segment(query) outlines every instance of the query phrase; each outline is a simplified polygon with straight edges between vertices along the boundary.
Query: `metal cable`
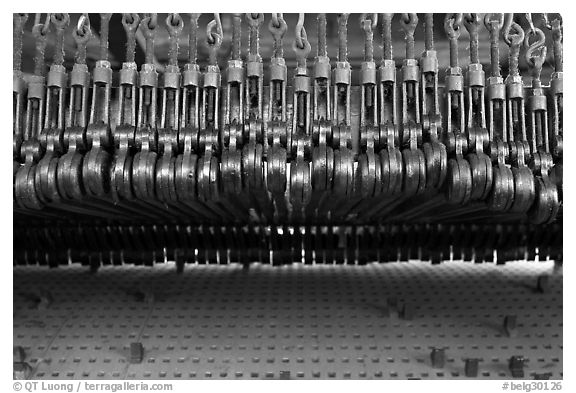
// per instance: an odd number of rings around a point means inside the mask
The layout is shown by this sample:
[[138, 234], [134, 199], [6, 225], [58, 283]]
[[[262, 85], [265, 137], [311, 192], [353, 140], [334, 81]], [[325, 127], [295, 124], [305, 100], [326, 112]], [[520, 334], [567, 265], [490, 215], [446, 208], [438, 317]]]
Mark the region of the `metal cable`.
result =
[[169, 65], [174, 66], [178, 66], [179, 40], [180, 35], [184, 27], [184, 23], [181, 17], [178, 13], [174, 13], [169, 15], [166, 19], [166, 23], [169, 34], [170, 47], [169, 48]]
[[325, 13], [319, 13], [317, 18], [318, 24], [318, 44], [317, 53], [318, 57], [323, 57], [327, 56], [327, 51], [326, 30], [327, 22]]
[[383, 22], [382, 36], [383, 42], [383, 60], [393, 60], [392, 34], [391, 22], [394, 14], [390, 13], [381, 14]]
[[21, 71], [22, 59], [23, 31], [24, 26], [28, 18], [28, 14], [24, 13], [20, 14], [15, 13], [13, 16], [13, 71]]
[[429, 51], [434, 49], [433, 23], [433, 18], [434, 14], [432, 13], [429, 13], [425, 14], [425, 19], [424, 23], [425, 27], [425, 50]]
[[91, 35], [91, 31], [89, 18], [87, 13], [85, 13], [80, 16], [78, 23], [77, 28], [73, 30], [73, 36], [77, 45], [77, 49], [75, 59], [76, 64], [86, 64], [86, 50], [87, 44], [90, 39]]
[[347, 25], [349, 14], [344, 13], [338, 15], [338, 25], [339, 23], [338, 32], [339, 47], [338, 58], [338, 62], [347, 62]]
[[51, 14], [51, 21], [56, 27], [56, 38], [54, 56], [53, 60], [53, 64], [58, 65], [63, 65], [64, 61], [64, 37], [65, 29], [68, 24], [70, 19], [68, 14]]
[[271, 20], [269, 24], [269, 30], [273, 36], [274, 41], [273, 46], [273, 57], [278, 58], [283, 58], [283, 37], [287, 29], [287, 26], [282, 13], [273, 13]]
[[[220, 18], [219, 14], [215, 13], [214, 15], [214, 19], [207, 24], [206, 37], [209, 48], [209, 65], [214, 66], [218, 66], [217, 52], [221, 45], [222, 41]], [[216, 31], [213, 30], [216, 28]]]
[[[510, 47], [509, 56], [509, 75], [514, 76], [520, 76], [519, 67], [519, 62], [520, 48], [524, 40], [524, 32], [519, 24], [512, 22], [508, 25], [507, 23], [504, 24], [504, 28], [508, 28], [508, 30], [503, 32]], [[511, 29], [516, 34], [510, 34]]]
[[464, 14], [464, 24], [469, 34], [470, 46], [470, 63], [475, 64], [479, 63], [479, 31], [480, 19], [478, 13], [470, 13], [468, 14]]
[[563, 72], [563, 35], [561, 23], [561, 19], [556, 19], [551, 22], [551, 25], [553, 42], [554, 62], [555, 72]]
[[198, 19], [201, 14], [197, 13], [190, 13], [190, 23], [189, 46], [189, 64], [196, 64], [197, 60], [197, 47], [198, 25]]
[[413, 13], [402, 13], [401, 25], [405, 32], [406, 54], [406, 59], [415, 59], [415, 47], [414, 34], [418, 21], [417, 14]]
[[241, 14], [236, 12], [233, 16], [233, 22], [232, 41], [231, 60], [239, 60], [241, 57]]
[[[33, 34], [35, 38], [35, 48], [36, 48], [34, 61], [35, 65], [34, 70], [35, 75], [42, 76], [44, 75], [45, 63], [45, 51], [47, 40], [47, 34], [49, 27], [50, 14], [47, 14], [44, 24], [36, 23], [33, 27]], [[40, 20], [40, 14], [36, 14], [36, 18], [35, 22]]]
[[444, 23], [444, 27], [447, 35], [449, 39], [450, 51], [450, 67], [452, 68], [459, 67], [458, 50], [458, 39], [460, 35], [460, 26], [459, 21], [461, 21], [461, 14], [446, 14]]
[[484, 19], [484, 23], [489, 32], [490, 36], [490, 44], [491, 62], [490, 73], [492, 77], [501, 77], [500, 67], [499, 60], [499, 33], [502, 27], [504, 19], [504, 14], [499, 12], [497, 20], [491, 19], [492, 14], [486, 14]]
[[264, 16], [261, 12], [256, 14], [245, 14], [250, 27], [249, 34], [249, 54], [253, 56], [259, 56], [259, 28], [262, 23], [264, 19]]
[[368, 19], [362, 19], [361, 22], [361, 27], [364, 31], [365, 35], [364, 62], [373, 62], [374, 58], [373, 37], [372, 25], [372, 21]]
[[135, 33], [140, 21], [140, 16], [136, 13], [124, 13], [122, 18], [122, 22], [126, 33], [127, 38], [126, 51], [126, 62], [133, 63], [135, 60], [136, 38]]
[[101, 20], [100, 33], [100, 59], [108, 61], [108, 47], [109, 41], [108, 43], [109, 33], [109, 24], [112, 14], [110, 13], [101, 13], [100, 16]]
[[143, 29], [143, 33], [146, 39], [145, 59], [145, 63], [150, 64], [154, 64], [154, 41], [155, 35], [154, 33], [157, 26], [157, 14], [151, 14], [151, 16], [147, 16], [141, 20], [140, 24], [140, 28]]

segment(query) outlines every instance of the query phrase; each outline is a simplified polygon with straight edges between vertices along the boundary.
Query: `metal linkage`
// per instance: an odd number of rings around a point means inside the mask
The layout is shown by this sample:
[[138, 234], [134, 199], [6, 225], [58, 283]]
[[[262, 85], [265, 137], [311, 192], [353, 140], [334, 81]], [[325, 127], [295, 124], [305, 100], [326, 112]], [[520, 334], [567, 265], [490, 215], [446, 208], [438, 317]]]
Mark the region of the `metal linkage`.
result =
[[[503, 33], [504, 41], [510, 46], [509, 67], [509, 74], [505, 80], [507, 92], [507, 118], [508, 140], [510, 160], [514, 177], [514, 186], [515, 192], [513, 204], [510, 209], [513, 212], [526, 213], [534, 203], [535, 193], [534, 177], [526, 164], [531, 158], [530, 149], [526, 132], [525, 117], [524, 89], [518, 66], [521, 46], [524, 40], [524, 32], [518, 24], [512, 21], [513, 14], [505, 14], [506, 21]], [[510, 35], [510, 28], [514, 33]]]
[[[548, 92], [549, 111], [550, 122], [549, 131], [551, 151], [555, 164], [550, 173], [551, 178], [558, 188], [560, 202], [563, 198], [562, 194], [563, 166], [563, 39], [562, 18], [559, 16], [549, 23], [545, 23], [552, 32], [554, 60], [554, 71], [551, 76], [550, 85]], [[545, 14], [547, 21], [547, 14]]]
[[337, 20], [338, 26], [338, 57], [332, 72], [333, 95], [332, 100], [332, 144], [334, 160], [332, 186], [332, 197], [318, 214], [325, 217], [328, 211], [331, 219], [341, 221], [358, 201], [354, 199], [356, 184], [354, 163], [358, 153], [358, 142], [352, 133], [351, 122], [351, 90], [352, 72], [348, 57], [348, 24], [349, 14], [338, 14]]
[[89, 123], [86, 130], [87, 152], [84, 157], [82, 172], [83, 184], [87, 195], [104, 199], [110, 190], [110, 167], [112, 155], [111, 150], [113, 143], [110, 124], [110, 112], [112, 77], [112, 71], [108, 56], [108, 26], [112, 14], [100, 14], [101, 25], [100, 38], [100, 60], [97, 61], [92, 74], [93, 83], [92, 88], [92, 97]]
[[[481, 22], [478, 14], [442, 14], [450, 49], [444, 60], [435, 49], [432, 14], [424, 14], [423, 54], [416, 59], [417, 14], [363, 14], [352, 24], [348, 14], [318, 14], [316, 21], [317, 48], [311, 69], [307, 68], [311, 47], [304, 24], [306, 15], [300, 13], [295, 28], [294, 54], [284, 56], [283, 41], [288, 26], [283, 14], [251, 14], [219, 15], [202, 27], [202, 51], [198, 50], [199, 14], [171, 14], [160, 24], [157, 14], [122, 14], [127, 39], [125, 59], [117, 71], [108, 59], [109, 23], [115, 23], [110, 14], [100, 14], [100, 32], [92, 32], [87, 13], [67, 30], [68, 14], [36, 15], [33, 31], [36, 49], [33, 75], [22, 74], [22, 43], [26, 14], [14, 14], [13, 109], [14, 212], [20, 219], [65, 220], [147, 225], [136, 238], [124, 229], [112, 234], [108, 229], [81, 231], [88, 248], [97, 241], [114, 250], [116, 263], [126, 241], [151, 245], [153, 257], [180, 258], [209, 262], [261, 257], [275, 264], [294, 259], [362, 263], [382, 252], [391, 259], [425, 257], [438, 262], [451, 253], [493, 261], [490, 253], [502, 239], [521, 245], [525, 220], [542, 225], [561, 217], [563, 154], [562, 20], [558, 17], [543, 16], [554, 53], [550, 86], [544, 86], [540, 78], [546, 53], [546, 36], [529, 17], [526, 33], [510, 14], [487, 14], [483, 20], [490, 42], [490, 67], [485, 76], [479, 53]], [[483, 231], [478, 240], [464, 223], [497, 223], [505, 220], [518, 222], [518, 232]], [[398, 82], [391, 33], [398, 22], [404, 34], [405, 50]], [[390, 223], [451, 223], [450, 230], [427, 233], [425, 227], [416, 225], [407, 232], [394, 228], [377, 229]], [[348, 53], [355, 34], [362, 37], [363, 57], [353, 71]], [[64, 42], [69, 30], [77, 46], [73, 68], [65, 69]], [[253, 242], [265, 235], [270, 241], [244, 253], [236, 246], [229, 254], [223, 247], [228, 242]], [[169, 245], [194, 232], [194, 242], [211, 242], [211, 246], [199, 252], [191, 242], [183, 252]], [[469, 61], [459, 61], [462, 23], [470, 35]], [[500, 73], [500, 39], [509, 46], [508, 75]], [[398, 245], [362, 256], [363, 246], [387, 240]], [[97, 33], [96, 65], [87, 67], [87, 44]], [[78, 252], [73, 256], [96, 268], [106, 259], [99, 254], [88, 257]], [[522, 44], [533, 81], [530, 86], [523, 86]], [[182, 34], [188, 34], [188, 60], [179, 60]], [[262, 23], [267, 25], [271, 48], [261, 48]], [[232, 37], [228, 58], [221, 58], [225, 33]], [[144, 46], [145, 63], [136, 64], [136, 45]], [[438, 65], [450, 62], [444, 78], [438, 78]], [[160, 55], [161, 39], [165, 39], [168, 55], [163, 61]], [[247, 26], [247, 46], [243, 54], [242, 23]], [[337, 46], [337, 59], [329, 59], [330, 42]], [[290, 56], [296, 60], [295, 72], [288, 78]], [[343, 245], [346, 251], [331, 253], [329, 245]], [[46, 252], [52, 258], [64, 255], [62, 249]], [[383, 57], [377, 66], [375, 56], [381, 45]], [[332, 21], [338, 40], [329, 40]], [[52, 57], [48, 65], [44, 58], [47, 44]], [[223, 231], [220, 226], [233, 226], [235, 230]], [[63, 232], [61, 242], [73, 239]], [[54, 37], [46, 37], [52, 24]], [[450, 240], [460, 246], [450, 250]]]
[[264, 98], [263, 91], [263, 65], [259, 47], [260, 33], [260, 27], [264, 21], [264, 14], [260, 13], [246, 14], [246, 19], [249, 25], [249, 49], [247, 65], [247, 80], [245, 88], [246, 104], [244, 131], [245, 144], [242, 151], [244, 183], [244, 188], [248, 195], [248, 199], [253, 201], [250, 205], [259, 216], [265, 221], [271, 220], [273, 213], [273, 206], [268, 195], [265, 183], [264, 160], [264, 131], [263, 102]]
[[14, 176], [21, 160], [21, 154], [20, 150], [23, 139], [24, 129], [24, 117], [25, 113], [24, 109], [25, 97], [27, 86], [21, 70], [22, 60], [22, 52], [24, 27], [28, 18], [28, 14], [15, 14], [13, 16], [13, 144]]
[[274, 41], [274, 52], [270, 62], [269, 111], [268, 116], [269, 120], [264, 143], [267, 160], [267, 189], [271, 195], [277, 222], [282, 223], [288, 220], [289, 211], [285, 196], [288, 182], [287, 163], [289, 153], [288, 148], [287, 93], [287, 71], [282, 46], [282, 39], [287, 30], [287, 25], [281, 13], [274, 13], [270, 21], [268, 27]]
[[249, 132], [247, 132], [248, 138], [245, 137], [244, 128], [248, 129], [249, 116], [245, 116], [249, 109], [244, 103], [245, 89], [245, 76], [244, 63], [241, 58], [241, 30], [242, 14], [233, 14], [232, 51], [226, 72], [226, 88], [224, 100], [224, 124], [222, 128], [222, 134], [220, 138], [221, 150], [220, 160], [221, 164], [221, 187], [224, 198], [234, 198], [245, 210], [248, 206], [243, 204], [243, 200], [240, 196], [242, 189], [242, 147], [249, 138]]
[[462, 14], [447, 14], [445, 18], [444, 27], [450, 43], [450, 66], [447, 70], [445, 79], [446, 113], [445, 121], [446, 133], [446, 143], [450, 159], [448, 163], [448, 179], [447, 196], [449, 201], [456, 204], [465, 205], [470, 201], [472, 189], [472, 177], [470, 164], [464, 157], [468, 150], [468, 141], [465, 135], [464, 83], [463, 75], [458, 60], [458, 41], [462, 18]]
[[243, 144], [243, 127], [245, 119], [244, 112], [244, 87], [245, 85], [244, 64], [241, 58], [241, 14], [235, 14], [233, 18], [232, 53], [231, 58], [228, 62], [226, 73], [226, 84], [223, 134], [221, 137], [222, 149], [230, 148], [234, 149], [241, 148]]
[[156, 14], [151, 14], [140, 20], [139, 27], [146, 40], [145, 62], [141, 67], [139, 74], [139, 83], [137, 128], [135, 134], [135, 141], [136, 151], [132, 164], [132, 178], [134, 194], [138, 200], [151, 202], [155, 201], [155, 179], [158, 135], [157, 126], [158, 74], [154, 60], [154, 40], [158, 23]]
[[44, 204], [59, 201], [60, 197], [57, 186], [56, 180], [58, 160], [64, 149], [65, 115], [65, 109], [68, 75], [64, 66], [64, 32], [70, 19], [68, 14], [51, 14], [51, 21], [56, 28], [56, 48], [53, 63], [50, 68], [47, 79], [46, 105], [44, 125], [39, 137], [44, 155], [38, 163], [35, 172], [35, 186], [38, 197]]
[[[420, 59], [421, 73], [421, 79], [420, 84], [421, 90], [421, 112], [425, 131], [430, 123], [438, 123], [438, 126], [441, 126], [441, 116], [438, 93], [438, 62], [437, 53], [434, 48], [433, 25], [434, 14], [430, 13], [425, 14], [425, 49]], [[455, 28], [460, 25], [455, 23]]]
[[399, 148], [400, 144], [398, 110], [398, 94], [396, 82], [396, 65], [393, 58], [392, 39], [392, 19], [394, 14], [382, 14], [381, 18], [383, 22], [383, 55], [380, 68], [379, 98], [380, 114], [379, 119], [381, 136], [379, 137], [383, 147], [380, 153], [382, 184], [382, 191], [383, 195], [390, 197], [394, 196], [400, 193], [403, 182], [402, 154]]
[[27, 209], [41, 209], [43, 205], [36, 192], [35, 183], [35, 172], [36, 166], [43, 153], [39, 137], [44, 119], [46, 82], [45, 73], [45, 52], [47, 36], [49, 30], [50, 14], [47, 14], [44, 24], [40, 23], [41, 14], [36, 14], [32, 32], [35, 40], [36, 48], [34, 62], [35, 66], [34, 73], [28, 80], [26, 113], [23, 138], [20, 147], [20, 165], [16, 171], [14, 178], [14, 195], [17, 206]]
[[220, 145], [218, 140], [220, 121], [219, 116], [221, 75], [217, 60], [217, 53], [222, 43], [223, 33], [219, 14], [214, 14], [214, 19], [208, 23], [206, 30], [206, 44], [209, 55], [209, 62], [203, 74], [202, 103], [198, 141], [198, 151], [199, 155], [196, 172], [196, 191], [198, 199], [219, 219], [227, 216], [218, 203], [220, 199], [220, 189], [218, 180], [220, 176], [220, 168], [218, 162], [218, 157]]
[[326, 14], [319, 14], [317, 22], [318, 30], [318, 46], [317, 54], [314, 65], [313, 98], [313, 117], [312, 121], [313, 145], [318, 146], [329, 144], [331, 147], [332, 139], [332, 134], [331, 123], [332, 119], [331, 94], [331, 77], [330, 58], [328, 57], [326, 39], [326, 27], [327, 25]]
[[491, 60], [491, 66], [490, 75], [487, 79], [487, 94], [489, 102], [488, 115], [488, 127], [490, 139], [489, 154], [493, 163], [493, 186], [487, 200], [489, 208], [496, 211], [508, 211], [511, 207], [514, 200], [514, 183], [512, 170], [506, 165], [509, 156], [507, 140], [506, 97], [506, 87], [500, 73], [499, 54], [499, 41], [500, 33], [504, 24], [504, 14], [487, 14], [484, 19], [484, 23], [490, 34]]
[[468, 149], [469, 153], [466, 157], [470, 167], [472, 180], [470, 197], [472, 201], [477, 200], [484, 200], [488, 197], [493, 181], [493, 171], [490, 157], [484, 152], [488, 149], [489, 139], [489, 133], [486, 127], [485, 98], [485, 77], [482, 65], [479, 61], [478, 48], [479, 44], [478, 40], [480, 21], [478, 14], [472, 13], [463, 15], [463, 23], [469, 33], [470, 39], [470, 61], [466, 74], [466, 97], [467, 117], [466, 128]]
[[404, 169], [403, 196], [408, 197], [423, 193], [426, 187], [426, 163], [424, 155], [420, 148], [422, 141], [422, 127], [420, 115], [420, 91], [419, 87], [420, 73], [419, 65], [414, 55], [414, 34], [418, 21], [417, 14], [402, 14], [401, 25], [405, 32], [406, 56], [402, 68], [402, 144], [404, 148], [402, 152]]
[[169, 62], [163, 76], [163, 86], [161, 90], [162, 101], [161, 108], [160, 126], [158, 130], [158, 151], [159, 157], [156, 164], [156, 177], [155, 182], [157, 200], [168, 204], [177, 202], [175, 179], [176, 154], [178, 153], [178, 134], [180, 123], [179, 117], [180, 113], [181, 73], [178, 65], [179, 39], [184, 27], [184, 21], [178, 13], [168, 15], [166, 19], [166, 26], [170, 37]]
[[349, 149], [353, 149], [355, 144], [353, 140], [351, 128], [351, 107], [350, 98], [352, 75], [351, 65], [348, 61], [348, 38], [347, 40], [349, 14], [338, 14], [338, 58], [332, 71], [333, 95], [332, 102], [333, 106], [332, 117], [333, 115], [332, 143], [332, 148]]
[[70, 100], [68, 117], [69, 121], [64, 134], [64, 145], [66, 152], [60, 157], [57, 168], [57, 183], [60, 196], [65, 200], [67, 204], [73, 201], [78, 202], [82, 200], [85, 194], [82, 178], [82, 163], [87, 150], [86, 137], [86, 129], [88, 122], [89, 108], [90, 75], [86, 61], [86, 46], [92, 35], [89, 20], [86, 15], [82, 15], [72, 33], [77, 47], [74, 65], [70, 74]]
[[299, 19], [295, 31], [295, 39], [292, 46], [296, 56], [297, 63], [293, 81], [294, 94], [293, 99], [294, 108], [293, 113], [292, 128], [289, 140], [290, 156], [289, 200], [292, 207], [292, 219], [300, 222], [303, 218], [305, 209], [310, 200], [311, 194], [311, 178], [310, 167], [311, 123], [310, 108], [311, 102], [310, 79], [307, 68], [307, 58], [311, 49], [304, 26], [304, 14], [299, 14]]
[[[525, 34], [524, 44], [527, 48], [525, 56], [532, 70], [532, 86], [528, 95], [528, 121], [530, 134], [529, 138], [531, 151], [530, 167], [535, 175], [536, 191], [536, 197], [535, 202], [528, 213], [531, 221], [538, 224], [547, 223], [553, 221], [558, 213], [559, 207], [558, 189], [549, 176], [549, 172], [553, 165], [553, 158], [550, 152], [550, 147], [548, 131], [548, 115], [546, 97], [542, 88], [540, 76], [547, 52], [544, 33], [537, 27]], [[530, 44], [530, 39], [534, 36], [538, 39]]]
[[[268, 26], [268, 28], [274, 40], [274, 53], [270, 60], [269, 105], [269, 110], [268, 117], [270, 122], [268, 126], [268, 132], [266, 140], [266, 146], [270, 146], [276, 144], [282, 144], [285, 148], [288, 146], [287, 137], [287, 89], [288, 85], [287, 78], [287, 69], [284, 57], [283, 46], [283, 38], [287, 30], [287, 26], [286, 22], [281, 14], [273, 14]], [[280, 139], [274, 142], [275, 138]]]
[[184, 66], [182, 74], [182, 103], [180, 119], [180, 127], [178, 135], [178, 149], [179, 153], [176, 158], [175, 167], [175, 183], [177, 200], [188, 207], [197, 206], [197, 183], [198, 155], [200, 151], [200, 119], [202, 110], [201, 99], [201, 81], [202, 75], [197, 60], [197, 45], [198, 23], [199, 14], [190, 14], [189, 51], [188, 61]]
[[[421, 77], [422, 124], [425, 142], [422, 147], [424, 153], [426, 164], [426, 173], [427, 189], [440, 189], [444, 184], [447, 173], [447, 151], [446, 146], [443, 142], [444, 136], [444, 131], [442, 127], [442, 118], [440, 110], [438, 88], [438, 61], [436, 51], [434, 50], [433, 33], [433, 14], [426, 14], [425, 21], [425, 50], [421, 58], [420, 63], [422, 68]], [[459, 23], [453, 26], [455, 28], [459, 27]]]
[[260, 54], [260, 48], [259, 44], [260, 38], [260, 27], [264, 21], [264, 13], [246, 13], [246, 19], [249, 25], [249, 51], [247, 61], [246, 75], [247, 81], [245, 86], [246, 92], [246, 110], [245, 114], [246, 118], [246, 122], [244, 126], [244, 132], [247, 142], [253, 141], [263, 145], [264, 126], [263, 121], [263, 104], [264, 100], [263, 91], [264, 75], [262, 58]]
[[366, 15], [362, 15], [360, 22], [361, 27], [364, 32], [364, 39], [365, 43], [364, 58], [361, 68], [360, 117], [360, 150], [355, 177], [355, 197], [357, 204], [352, 211], [356, 216], [359, 211], [363, 211], [374, 203], [375, 199], [380, 196], [382, 180], [381, 176], [382, 168], [379, 153], [381, 147], [380, 132], [377, 121], [378, 110], [377, 105], [377, 80], [376, 65], [374, 61], [373, 30], [377, 27], [378, 15], [373, 13], [370, 18]]
[[136, 41], [136, 31], [140, 22], [139, 14], [125, 12], [122, 16], [122, 23], [127, 36], [126, 57], [119, 72], [118, 107], [117, 123], [114, 132], [114, 141], [115, 153], [111, 167], [111, 193], [113, 200], [117, 203], [123, 200], [134, 201], [132, 182], [131, 169], [135, 148], [135, 135], [137, 123], [138, 99], [138, 76], [137, 65], [134, 60]]

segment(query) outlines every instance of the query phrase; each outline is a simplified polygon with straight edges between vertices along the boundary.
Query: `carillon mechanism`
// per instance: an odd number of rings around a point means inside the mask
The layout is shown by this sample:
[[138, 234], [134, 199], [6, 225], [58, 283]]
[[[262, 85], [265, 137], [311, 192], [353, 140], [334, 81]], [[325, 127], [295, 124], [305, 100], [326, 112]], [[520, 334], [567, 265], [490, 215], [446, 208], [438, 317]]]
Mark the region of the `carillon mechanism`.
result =
[[[335, 378], [562, 378], [562, 280], [563, 236], [563, 24], [560, 14], [466, 13], [262, 14], [53, 13], [49, 14], [13, 14], [13, 225], [15, 378]], [[139, 288], [120, 291], [108, 274], [128, 280]], [[536, 270], [540, 273], [528, 292], [525, 277]], [[175, 266], [179, 275], [161, 274]], [[93, 274], [77, 274], [86, 265]], [[537, 390], [561, 390], [551, 384]], [[516, 341], [502, 346], [506, 336]], [[146, 270], [131, 265], [156, 266]], [[366, 265], [330, 267], [312, 265]]]
[[[504, 225], [517, 225], [522, 238], [540, 239], [542, 232], [561, 227], [563, 106], [562, 25], [561, 17], [545, 14], [540, 25], [524, 14], [363, 14], [356, 18], [348, 14], [299, 15], [292, 29], [283, 14], [254, 13], [211, 16], [168, 14], [79, 15], [50, 14], [43, 20], [38, 13], [28, 36], [28, 14], [14, 14], [14, 64], [13, 123], [15, 264], [69, 263], [55, 255], [80, 253], [95, 264], [128, 263], [126, 250], [138, 243], [149, 260], [177, 258], [179, 263], [221, 261], [252, 262], [241, 247], [249, 233], [274, 264], [296, 262], [361, 262], [364, 245], [373, 243], [375, 259], [386, 262], [389, 249], [404, 247], [394, 237], [382, 242], [389, 229], [404, 231], [412, 239], [410, 225], [437, 228], [445, 250], [433, 258], [452, 259], [451, 247], [459, 246], [460, 237], [452, 235], [456, 225], [465, 225], [467, 232], [488, 224], [497, 232]], [[60, 231], [86, 226], [101, 232], [91, 252], [79, 252], [79, 244]], [[561, 258], [561, 239], [553, 245], [528, 242], [521, 247], [542, 253], [541, 258]], [[22, 72], [23, 36], [34, 41], [33, 73]], [[310, 247], [320, 241], [344, 254], [320, 261]], [[143, 242], [125, 243], [111, 233], [137, 227]], [[505, 244], [481, 244], [500, 260], [509, 254]], [[54, 35], [53, 59], [46, 74], [45, 46]], [[544, 69], [548, 44], [552, 45], [553, 70]], [[88, 53], [88, 43], [95, 34], [99, 40], [96, 53]], [[449, 50], [438, 52], [434, 40], [446, 38]], [[119, 51], [117, 41], [116, 24], [126, 33]], [[488, 44], [490, 57], [481, 60], [478, 47]], [[392, 45], [405, 48], [404, 57], [396, 58]], [[423, 37], [423, 51], [418, 58], [416, 37]], [[76, 46], [66, 51], [64, 44], [70, 34]], [[508, 62], [499, 55], [504, 45], [508, 46]], [[315, 25], [315, 38], [304, 25]], [[157, 236], [158, 227], [173, 235]], [[350, 50], [350, 36], [358, 46]], [[545, 70], [550, 85], [541, 80]], [[423, 246], [411, 240], [415, 250]]]

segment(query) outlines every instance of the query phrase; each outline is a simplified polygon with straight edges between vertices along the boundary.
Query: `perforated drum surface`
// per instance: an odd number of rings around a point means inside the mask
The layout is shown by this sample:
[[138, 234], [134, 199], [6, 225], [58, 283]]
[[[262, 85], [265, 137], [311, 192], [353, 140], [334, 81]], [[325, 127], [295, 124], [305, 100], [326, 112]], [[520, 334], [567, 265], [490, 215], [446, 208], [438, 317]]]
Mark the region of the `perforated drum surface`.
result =
[[[239, 265], [187, 267], [182, 275], [177, 275], [173, 263], [148, 267], [117, 267], [103, 268], [91, 275], [86, 267], [74, 266], [51, 269], [14, 267], [14, 344], [24, 347], [27, 361], [33, 369], [32, 379], [204, 379], [208, 378], [247, 379], [345, 379], [464, 378], [464, 358], [481, 358], [478, 379], [511, 379], [507, 361], [513, 354], [526, 357], [525, 378], [533, 378], [533, 373], [551, 372], [551, 379], [562, 379], [562, 272], [554, 269], [553, 262], [517, 262], [504, 265], [448, 262], [436, 267], [422, 261], [360, 266], [299, 266], [274, 267], [255, 264], [246, 272]], [[445, 347], [446, 363], [442, 369], [432, 368], [430, 357], [431, 347]], [[131, 342], [141, 342], [145, 350], [142, 364], [129, 363]], [[517, 316], [517, 334], [510, 337], [503, 331], [503, 322], [506, 315]], [[35, 299], [41, 291], [49, 291], [54, 302], [46, 309], [36, 307]], [[536, 289], [537, 276], [550, 273], [550, 291], [541, 294]], [[404, 320], [395, 311], [405, 303], [414, 308], [413, 320]]]

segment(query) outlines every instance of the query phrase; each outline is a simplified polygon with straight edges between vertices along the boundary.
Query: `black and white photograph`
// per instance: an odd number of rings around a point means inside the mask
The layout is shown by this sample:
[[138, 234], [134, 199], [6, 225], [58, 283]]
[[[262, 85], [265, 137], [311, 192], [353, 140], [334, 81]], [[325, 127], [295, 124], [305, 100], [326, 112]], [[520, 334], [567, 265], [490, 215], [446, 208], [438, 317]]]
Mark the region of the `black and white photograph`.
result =
[[[564, 379], [563, 246], [563, 21], [567, 12], [465, 13], [289, 13], [13, 13], [13, 201], [11, 230], [13, 268], [5, 289], [12, 293], [12, 331], [13, 369], [4, 391], [50, 392], [147, 391], [193, 392], [227, 380], [219, 389], [295, 389], [287, 381], [354, 381], [376, 381], [365, 391], [451, 391], [448, 382], [470, 391], [567, 391]], [[122, 8], [195, 10], [195, 3], [132, 3]], [[253, 388], [237, 384], [239, 380], [278, 382]], [[67, 8], [63, 5], [36, 3], [37, 10]], [[372, 2], [360, 6], [383, 11], [388, 5]], [[425, 383], [431, 380], [446, 382], [446, 390]], [[237, 3], [236, 10], [259, 8], [247, 3]], [[508, 9], [531, 8], [521, 3], [509, 3]], [[422, 11], [449, 8], [422, 4]], [[457, 9], [483, 7], [462, 2]], [[221, 9], [216, 1], [200, 9]], [[318, 390], [318, 385], [302, 385], [301, 389]]]

